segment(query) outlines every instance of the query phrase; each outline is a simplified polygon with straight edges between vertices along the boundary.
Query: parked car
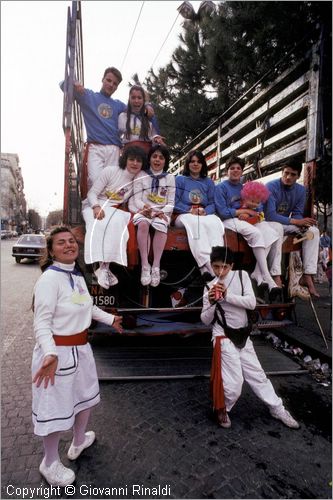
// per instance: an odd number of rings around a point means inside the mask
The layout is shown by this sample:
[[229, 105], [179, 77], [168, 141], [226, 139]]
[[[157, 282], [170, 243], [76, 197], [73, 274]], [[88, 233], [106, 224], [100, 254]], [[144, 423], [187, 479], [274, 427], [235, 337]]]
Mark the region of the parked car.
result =
[[1, 239], [8, 239], [12, 237], [12, 231], [10, 230], [1, 230]]
[[12, 249], [12, 255], [15, 259], [18, 264], [22, 259], [26, 258], [34, 260], [39, 259], [44, 252], [46, 245], [46, 240], [44, 235], [24, 234], [18, 240]]

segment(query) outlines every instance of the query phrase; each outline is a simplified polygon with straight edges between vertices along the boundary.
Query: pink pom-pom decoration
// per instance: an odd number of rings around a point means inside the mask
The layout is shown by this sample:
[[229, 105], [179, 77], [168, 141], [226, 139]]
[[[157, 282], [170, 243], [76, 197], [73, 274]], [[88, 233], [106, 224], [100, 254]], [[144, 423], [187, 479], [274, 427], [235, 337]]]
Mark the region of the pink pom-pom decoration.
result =
[[244, 184], [244, 185], [241, 192], [241, 196], [242, 200], [251, 199], [256, 199], [262, 203], [266, 202], [270, 194], [270, 193], [267, 187], [263, 184], [259, 182], [255, 181], [249, 181]]

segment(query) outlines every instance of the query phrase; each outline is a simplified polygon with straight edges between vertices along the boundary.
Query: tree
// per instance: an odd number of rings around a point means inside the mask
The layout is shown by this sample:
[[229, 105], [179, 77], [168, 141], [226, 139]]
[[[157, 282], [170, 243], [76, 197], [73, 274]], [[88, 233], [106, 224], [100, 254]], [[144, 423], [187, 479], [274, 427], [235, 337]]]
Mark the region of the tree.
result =
[[59, 209], [60, 210], [57, 210], [49, 212], [49, 213], [46, 220], [46, 227], [48, 228], [53, 226], [62, 225], [63, 221], [63, 210]]
[[42, 226], [42, 221], [40, 216], [38, 212], [37, 211], [33, 209], [29, 209], [28, 212], [28, 221], [30, 228], [34, 229], [32, 230], [37, 230], [41, 228]]
[[183, 31], [180, 36], [180, 44], [175, 50], [169, 63], [156, 74], [151, 70], [145, 82], [159, 120], [162, 134], [166, 136], [168, 144], [176, 151], [192, 139], [265, 75], [261, 85], [266, 86], [288, 67], [301, 58], [319, 36], [321, 27], [325, 27], [329, 37], [331, 30], [331, 2], [275, 2], [232, 1], [220, 3], [216, 15], [182, 23]]

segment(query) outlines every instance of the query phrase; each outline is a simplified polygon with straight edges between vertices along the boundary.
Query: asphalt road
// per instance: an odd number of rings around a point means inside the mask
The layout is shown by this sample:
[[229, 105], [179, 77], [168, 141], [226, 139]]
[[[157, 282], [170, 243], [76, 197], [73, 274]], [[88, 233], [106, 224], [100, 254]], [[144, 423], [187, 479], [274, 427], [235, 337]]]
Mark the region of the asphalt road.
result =
[[[248, 387], [244, 387], [242, 396], [231, 413], [232, 427], [228, 430], [218, 428], [212, 418], [207, 379], [199, 378], [184, 380], [121, 382], [101, 382], [101, 403], [93, 412], [90, 428], [95, 430], [98, 440], [72, 465], [77, 477], [73, 490], [50, 490], [37, 470], [42, 457], [41, 439], [33, 435], [31, 420], [31, 385], [30, 364], [33, 345], [33, 316], [30, 310], [33, 286], [40, 273], [38, 264], [25, 262], [17, 265], [10, 254], [12, 241], [2, 241], [2, 291], [2, 445], [1, 498], [69, 498], [293, 498], [331, 498], [331, 388], [319, 384], [309, 375], [275, 376], [270, 379], [290, 411], [302, 423], [299, 430], [292, 430], [270, 417], [269, 412]], [[66, 452], [71, 440], [71, 431], [63, 434], [60, 447], [62, 461], [69, 466]]]

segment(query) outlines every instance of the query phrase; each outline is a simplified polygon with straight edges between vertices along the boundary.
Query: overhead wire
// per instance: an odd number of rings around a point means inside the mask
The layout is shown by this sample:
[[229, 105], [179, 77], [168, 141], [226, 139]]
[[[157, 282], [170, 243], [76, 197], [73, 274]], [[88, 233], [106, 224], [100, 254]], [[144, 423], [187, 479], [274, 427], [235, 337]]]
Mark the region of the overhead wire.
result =
[[157, 54], [154, 59], [153, 63], [150, 66], [151, 69], [154, 65], [164, 46], [175, 24], [180, 14], [181, 13], [178, 13], [169, 31], [160, 48]]
[[120, 68], [122, 70], [124, 63], [128, 54], [129, 50], [131, 44], [137, 27], [141, 14], [145, 1], [143, 1], [137, 18], [132, 34], [130, 40], [125, 54]]

